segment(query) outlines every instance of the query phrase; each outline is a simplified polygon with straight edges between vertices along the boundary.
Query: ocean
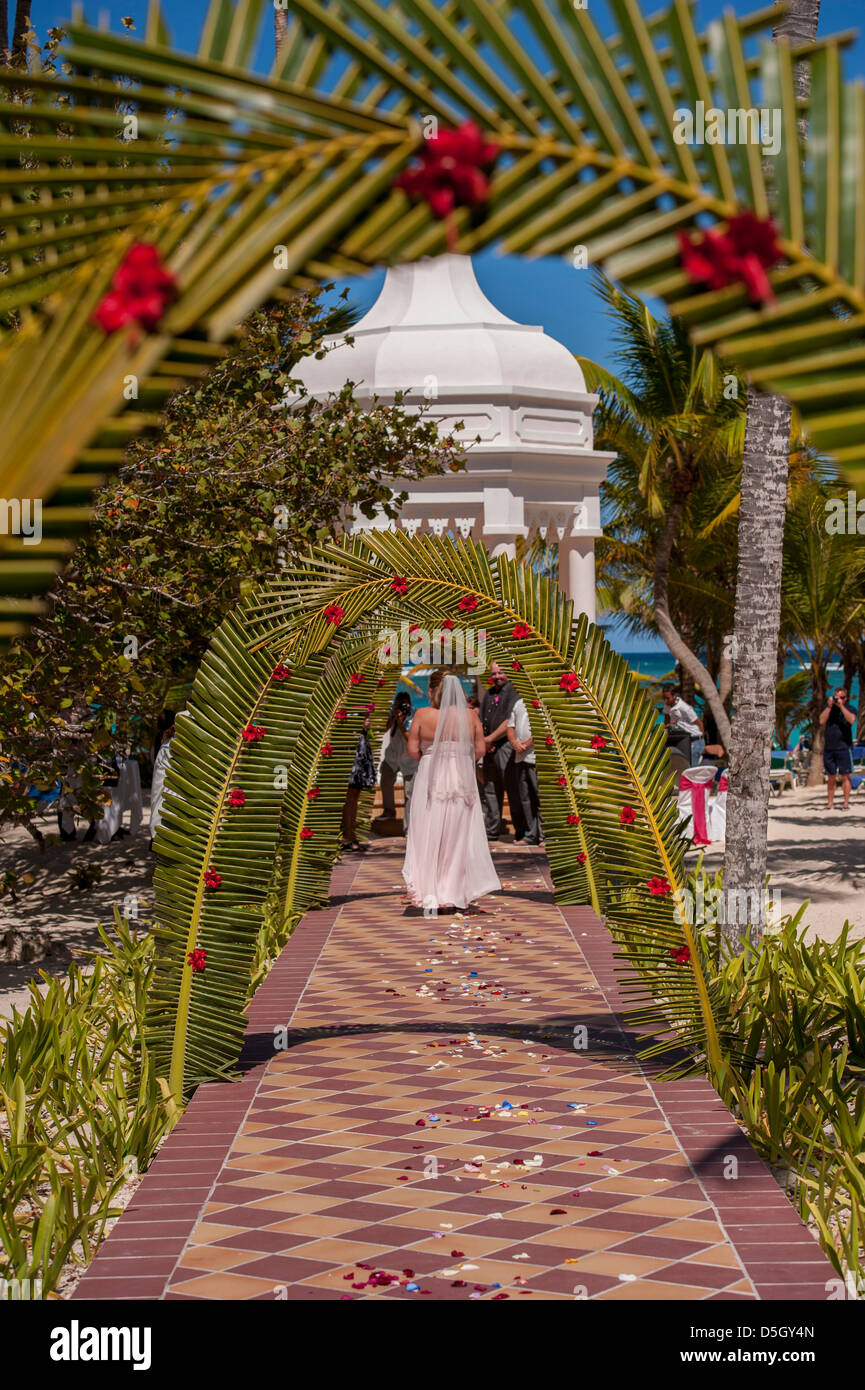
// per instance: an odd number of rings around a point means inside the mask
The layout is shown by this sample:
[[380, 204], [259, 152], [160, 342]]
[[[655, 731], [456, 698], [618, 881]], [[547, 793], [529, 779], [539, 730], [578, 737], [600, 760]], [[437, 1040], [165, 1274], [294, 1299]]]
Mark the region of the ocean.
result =
[[[668, 653], [622, 652], [622, 656], [634, 674], [643, 679], [650, 687], [674, 676], [675, 663]], [[428, 704], [428, 669], [404, 674], [400, 682], [399, 689], [408, 691], [416, 708]], [[829, 667], [829, 685], [831, 690], [843, 681], [843, 672], [840, 664]], [[785, 675], [789, 676], [801, 669], [801, 664], [796, 658], [789, 658], [785, 665]], [[858, 708], [858, 683], [854, 677], [850, 693], [850, 703]], [[461, 677], [467, 696], [474, 690], [474, 681], [468, 677]], [[802, 733], [807, 732], [804, 726], [797, 726], [792, 733], [791, 742], [794, 746]]]

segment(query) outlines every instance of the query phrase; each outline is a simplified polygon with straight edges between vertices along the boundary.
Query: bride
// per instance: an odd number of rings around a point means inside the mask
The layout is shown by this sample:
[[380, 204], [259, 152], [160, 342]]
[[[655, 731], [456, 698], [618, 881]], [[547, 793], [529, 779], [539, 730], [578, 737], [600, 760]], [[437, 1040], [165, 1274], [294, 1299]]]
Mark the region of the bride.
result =
[[412, 903], [427, 910], [449, 906], [464, 909], [478, 897], [501, 888], [490, 854], [474, 768], [487, 749], [478, 715], [468, 707], [459, 678], [442, 670], [435, 670], [429, 680], [430, 707], [417, 711], [408, 734], [408, 755], [420, 762], [414, 784], [403, 874]]

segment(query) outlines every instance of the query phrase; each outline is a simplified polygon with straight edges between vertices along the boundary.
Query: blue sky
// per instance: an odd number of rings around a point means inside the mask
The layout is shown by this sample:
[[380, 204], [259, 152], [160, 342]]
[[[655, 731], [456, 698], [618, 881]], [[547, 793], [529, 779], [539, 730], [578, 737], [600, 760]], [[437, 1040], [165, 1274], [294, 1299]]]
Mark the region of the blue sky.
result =
[[[506, 314], [517, 321], [541, 324], [545, 330], [575, 352], [609, 363], [609, 339], [605, 318], [592, 291], [588, 272], [576, 270], [563, 259], [526, 260], [487, 252], [475, 258], [475, 270], [484, 293]], [[195, 50], [208, 0], [182, 0], [181, 4], [163, 3], [174, 43], [181, 49]], [[862, 0], [821, 0], [820, 34], [828, 34], [855, 29], [865, 31], [865, 7]], [[142, 30], [147, 10], [146, 0], [122, 0], [109, 3], [86, 3], [85, 14], [92, 23], [104, 16], [112, 28], [121, 29], [120, 16], [130, 16]], [[70, 0], [33, 0], [32, 17], [38, 33], [69, 20], [73, 7]], [[700, 0], [696, 11], [700, 27], [729, 8], [746, 15], [760, 8], [758, 0], [748, 4], [738, 0], [731, 6], [723, 0]], [[353, 302], [364, 312], [377, 296], [384, 273], [380, 272], [350, 284]], [[860, 34], [845, 56], [845, 71], [848, 79], [865, 74], [865, 38]], [[259, 57], [265, 71], [273, 56], [269, 33], [264, 31]], [[654, 1], [644, 4], [644, 10], [653, 13], [661, 6]], [[638, 644], [631, 637], [626, 641], [627, 650], [637, 650]], [[644, 650], [658, 649], [658, 642], [641, 645]]]

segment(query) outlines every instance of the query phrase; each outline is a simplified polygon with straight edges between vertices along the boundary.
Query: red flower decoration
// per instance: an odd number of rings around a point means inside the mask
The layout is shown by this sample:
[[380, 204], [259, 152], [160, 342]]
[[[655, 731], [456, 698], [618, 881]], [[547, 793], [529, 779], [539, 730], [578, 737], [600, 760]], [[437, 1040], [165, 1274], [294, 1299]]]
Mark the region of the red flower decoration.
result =
[[782, 258], [783, 252], [778, 242], [776, 225], [769, 219], [760, 219], [749, 210], [730, 218], [726, 233], [711, 229], [697, 235], [696, 239], [684, 231], [678, 234], [682, 268], [692, 282], [705, 284], [710, 290], [717, 290], [738, 282], [744, 284], [752, 303], [770, 303], [775, 299], [766, 272]]
[[300, 833], [300, 839], [305, 841], [313, 837], [313, 831], [308, 828], [303, 828]]
[[400, 595], [404, 595], [408, 590], [408, 582], [402, 577], [395, 574], [390, 586], [392, 591]]
[[595, 751], [600, 751], [607, 747], [607, 740], [599, 735], [594, 735], [591, 740], [591, 749]]
[[363, 677], [358, 673], [350, 673], [350, 681], [352, 685], [359, 685], [362, 681]]
[[532, 703], [535, 708], [541, 708], [541, 701], [537, 699], [532, 699]]
[[153, 243], [137, 242], [130, 247], [112, 278], [110, 290], [101, 300], [94, 314], [94, 320], [106, 334], [111, 334], [128, 324], [135, 322], [144, 330], [152, 332], [157, 328], [166, 308], [177, 296], [176, 277], [164, 267], [158, 248]]
[[578, 862], [585, 863], [587, 857], [585, 852], [579, 852], [577, 856]]
[[204, 885], [209, 889], [217, 889], [221, 886], [222, 879], [221, 875], [211, 868], [209, 868], [204, 872], [203, 879]]
[[241, 732], [241, 736], [244, 741], [248, 743], [260, 742], [265, 736], [266, 732], [265, 727], [248, 724]]
[[409, 626], [408, 631], [410, 635], [419, 630], [419, 624], [414, 623]]
[[558, 787], [566, 787], [568, 784], [568, 778], [563, 774], [558, 777]]
[[342, 721], [346, 719], [347, 715], [347, 710], [341, 709], [335, 712], [334, 718], [338, 721]]
[[515, 639], [522, 640], [530, 637], [532, 629], [528, 624], [523, 623], [519, 623], [514, 626], [512, 635]]
[[482, 131], [473, 121], [466, 121], [457, 130], [443, 130], [424, 141], [416, 163], [399, 175], [393, 185], [402, 189], [411, 200], [427, 202], [433, 215], [440, 220], [446, 218], [459, 206], [473, 207], [483, 202], [488, 195], [489, 183], [484, 171], [492, 164], [498, 153], [498, 146], [485, 141]]
[[569, 813], [567, 817], [567, 823], [570, 825], [577, 825], [580, 821], [580, 816], [575, 813]]
[[375, 711], [376, 706], [374, 702], [370, 702], [369, 704], [364, 707], [364, 714], [370, 714]]
[[671, 948], [668, 955], [678, 964], [686, 964], [690, 962], [691, 956], [690, 949], [686, 944], [678, 948]]
[[460, 600], [458, 604], [459, 610], [463, 612], [471, 612], [477, 609], [478, 605], [478, 599], [476, 595], [472, 594], [466, 594]]
[[385, 678], [380, 678], [376, 684], [380, 687], [384, 685], [385, 685]]
[[654, 876], [648, 881], [647, 886], [651, 895], [656, 896], [665, 896], [671, 893], [671, 886], [669, 882], [666, 878]]
[[289, 668], [280, 662], [273, 670], [271, 674], [271, 679], [278, 682], [282, 682], [291, 678], [291, 672]]
[[325, 742], [322, 747], [321, 751], [322, 757], [330, 757], [333, 752], [333, 747], [329, 742]]
[[204, 971], [206, 963], [206, 950], [198, 948], [188, 952], [187, 961], [193, 972], [200, 972]]
[[513, 670], [518, 671], [522, 669], [521, 664], [516, 660], [511, 663]]
[[626, 805], [621, 808], [620, 821], [623, 824], [629, 825], [634, 823], [636, 819], [636, 813], [633, 807]]
[[333, 604], [325, 608], [323, 615], [327, 623], [338, 627], [342, 622], [345, 616], [345, 610], [338, 605]]
[[318, 798], [320, 793], [320, 789], [316, 786], [309, 789], [307, 793], [308, 800], [312, 801]]
[[454, 622], [449, 617], [442, 622], [441, 626], [442, 630], [453, 630], [454, 626]]
[[233, 808], [239, 808], [244, 806], [246, 802], [246, 793], [240, 788], [233, 788], [228, 797], [228, 805]]
[[545, 739], [546, 746], [553, 747], [555, 743], [555, 738], [551, 735], [547, 735]]
[[560, 677], [559, 688], [573, 694], [580, 686], [580, 681], [578, 676], [572, 672], [565, 672]]

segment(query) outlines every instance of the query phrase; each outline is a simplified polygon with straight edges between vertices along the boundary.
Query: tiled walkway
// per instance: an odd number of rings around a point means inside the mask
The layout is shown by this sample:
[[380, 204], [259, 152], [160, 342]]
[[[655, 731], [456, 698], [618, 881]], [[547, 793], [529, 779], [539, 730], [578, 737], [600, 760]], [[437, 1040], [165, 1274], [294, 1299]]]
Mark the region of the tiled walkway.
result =
[[639, 1066], [614, 1014], [619, 1007], [609, 935], [589, 910], [554, 907], [541, 853], [499, 846], [496, 863], [506, 891], [469, 917], [407, 915], [401, 900], [401, 844], [382, 841], [357, 862], [345, 861], [334, 875], [332, 906], [306, 917], [253, 1002], [241, 1083], [201, 1087], [73, 1296], [83, 1298], [254, 1299], [735, 1299], [822, 1298], [834, 1271], [706, 1082], [657, 1083]]

